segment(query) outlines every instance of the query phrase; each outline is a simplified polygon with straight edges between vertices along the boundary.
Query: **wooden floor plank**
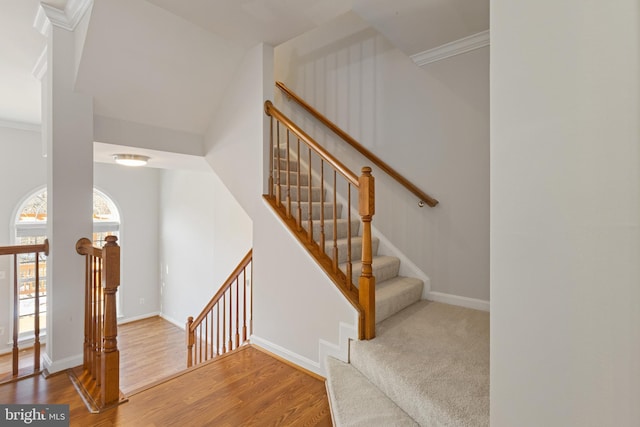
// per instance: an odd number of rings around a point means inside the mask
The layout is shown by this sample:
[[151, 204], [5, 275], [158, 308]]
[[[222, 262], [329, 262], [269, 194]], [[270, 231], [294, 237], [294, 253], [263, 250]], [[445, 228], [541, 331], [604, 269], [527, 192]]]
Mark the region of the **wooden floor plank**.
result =
[[121, 368], [120, 383], [121, 390], [126, 394], [159, 380], [186, 369], [186, 353], [185, 334], [184, 330], [158, 316], [150, 318], [124, 324], [118, 326], [118, 346], [120, 350], [120, 364]]
[[[0, 403], [37, 403], [50, 404], [61, 403], [70, 405], [71, 426], [195, 426], [332, 426], [324, 382], [251, 346], [245, 346], [231, 354], [192, 369], [185, 373], [176, 375], [186, 364], [186, 354], [156, 355], [147, 359], [148, 363], [141, 363], [139, 358], [145, 356], [144, 348], [148, 349], [149, 337], [154, 337], [165, 346], [174, 347], [180, 337], [180, 348], [184, 347], [184, 331], [159, 318], [130, 325], [128, 337], [122, 336], [121, 347], [124, 372], [129, 374], [120, 380], [127, 388], [140, 390], [130, 395], [128, 402], [99, 414], [90, 414], [65, 373], [58, 374], [46, 379], [39, 376], [0, 386]], [[174, 373], [174, 378], [150, 388], [138, 388], [142, 384], [148, 384], [148, 378], [165, 377]], [[163, 329], [167, 336], [160, 339]], [[143, 366], [141, 375], [136, 367]], [[149, 366], [157, 367], [154, 372]]]

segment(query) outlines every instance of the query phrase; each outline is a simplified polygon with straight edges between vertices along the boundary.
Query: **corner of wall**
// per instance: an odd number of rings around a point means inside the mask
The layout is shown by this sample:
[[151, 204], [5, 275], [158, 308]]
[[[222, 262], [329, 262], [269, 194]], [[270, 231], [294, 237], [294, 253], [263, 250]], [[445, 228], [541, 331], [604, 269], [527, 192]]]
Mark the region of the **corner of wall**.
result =
[[318, 357], [318, 361], [312, 360], [270, 341], [255, 335], [250, 336], [250, 341], [254, 344], [305, 369], [321, 376], [326, 377], [326, 358], [330, 356], [347, 363], [349, 362], [349, 346], [351, 340], [357, 340], [357, 326], [340, 321], [339, 328], [339, 336], [338, 343], [333, 343], [323, 339], [319, 339]]
[[346, 363], [349, 363], [349, 350], [350, 340], [358, 340], [357, 319], [355, 319], [355, 324], [348, 324], [341, 321], [339, 325], [339, 336], [337, 345], [322, 339], [319, 340], [319, 357], [320, 369], [323, 376], [326, 376], [326, 361], [327, 357], [333, 357]]

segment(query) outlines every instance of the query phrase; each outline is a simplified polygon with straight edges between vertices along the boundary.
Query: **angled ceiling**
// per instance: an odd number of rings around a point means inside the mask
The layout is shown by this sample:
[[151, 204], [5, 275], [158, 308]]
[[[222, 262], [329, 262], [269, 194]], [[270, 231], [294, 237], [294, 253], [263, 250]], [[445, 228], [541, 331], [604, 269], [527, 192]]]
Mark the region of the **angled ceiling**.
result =
[[263, 41], [274, 44], [287, 40], [313, 28], [321, 21], [332, 18], [348, 10], [348, 3], [343, 0], [320, 2], [313, 0], [298, 0], [293, 7], [288, 0], [227, 0], [214, 2], [202, 0], [179, 1], [165, 0], [95, 0], [76, 83], [76, 89], [93, 96], [95, 114], [200, 134], [204, 133], [230, 79], [248, 49]]
[[245, 49], [237, 44], [209, 32], [161, 8], [142, 0], [110, 0], [106, 1], [95, 1], [76, 81], [76, 89], [94, 96], [94, 114], [200, 134], [204, 133], [225, 87], [243, 56]]
[[150, 3], [154, 4], [203, 28], [228, 40], [232, 40], [246, 48], [252, 47], [258, 43], [263, 42], [275, 46], [351, 10], [352, 0], [230, 0], [222, 1], [200, 0], [146, 0]]
[[[76, 89], [93, 96], [96, 114], [123, 120], [202, 134], [219, 103], [227, 83], [247, 50], [260, 42], [277, 45], [352, 10], [403, 51], [409, 55], [488, 29], [489, 0], [193, 0], [95, 0], [76, 81]], [[44, 38], [32, 27], [39, 0], [0, 0], [0, 90], [0, 120], [39, 124], [40, 120], [40, 85], [31, 72], [44, 46]], [[60, 8], [80, 0], [49, 0], [44, 3]]]
[[400, 50], [410, 56], [489, 29], [489, 0], [354, 0], [353, 10]]
[[34, 125], [40, 124], [41, 119], [40, 102], [41, 94], [40, 83], [32, 74], [33, 68], [45, 45], [44, 37], [32, 26], [39, 4], [39, 0], [1, 0], [0, 4], [2, 8], [0, 15], [0, 121], [18, 122]]

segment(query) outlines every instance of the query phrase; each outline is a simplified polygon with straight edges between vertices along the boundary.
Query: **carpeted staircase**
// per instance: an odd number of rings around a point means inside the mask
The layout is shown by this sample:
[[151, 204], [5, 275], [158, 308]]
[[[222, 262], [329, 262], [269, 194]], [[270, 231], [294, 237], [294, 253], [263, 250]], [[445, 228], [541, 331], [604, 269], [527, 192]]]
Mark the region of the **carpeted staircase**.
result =
[[[374, 236], [372, 240], [373, 250], [373, 257], [372, 264], [373, 274], [376, 278], [376, 322], [380, 322], [410, 305], [420, 300], [423, 292], [423, 281], [418, 278], [399, 276], [400, 259], [394, 256], [384, 255], [378, 255], [379, 239]], [[285, 148], [276, 149], [273, 150], [275, 158], [280, 164], [280, 183], [285, 189], [288, 182], [291, 188], [290, 196], [292, 203], [292, 214], [297, 220], [298, 214], [298, 203], [300, 203], [300, 215], [302, 219], [302, 226], [308, 231], [309, 203], [309, 195], [311, 195], [313, 227], [313, 238], [317, 241], [320, 231], [320, 211], [322, 192], [320, 187], [309, 187], [308, 171], [305, 164], [300, 163], [300, 174], [298, 174], [298, 164], [295, 152], [290, 152], [288, 166], [286, 159], [287, 152]], [[352, 275], [354, 283], [357, 286], [362, 267], [360, 260], [362, 249], [359, 226], [360, 222], [356, 214], [351, 221], [351, 227], [348, 226], [348, 220], [343, 218], [342, 205], [338, 202], [336, 209], [338, 218], [336, 227], [338, 255], [338, 262], [342, 271], [347, 272], [347, 256], [348, 232], [351, 231]], [[333, 253], [334, 226], [333, 221], [333, 204], [328, 202], [325, 194], [324, 210], [325, 228], [325, 253]], [[286, 196], [286, 190], [282, 190], [280, 200], [284, 203]], [[297, 184], [298, 176], [300, 177], [300, 189], [298, 190]], [[289, 177], [287, 182], [287, 170]]]
[[[376, 278], [376, 338], [369, 341], [351, 341], [349, 364], [330, 358], [326, 361], [327, 375], [327, 387], [335, 426], [430, 426], [481, 427], [489, 425], [489, 315], [485, 312], [421, 300], [424, 283], [418, 278], [399, 276], [400, 259], [394, 256], [378, 254], [379, 240], [373, 236], [373, 274]], [[304, 163], [300, 167], [300, 175], [294, 153], [290, 153], [289, 167], [285, 161], [286, 149], [275, 150], [274, 155], [280, 162], [281, 201], [285, 202], [287, 185], [289, 183], [293, 217], [301, 216], [303, 227], [308, 228], [309, 196], [312, 203], [313, 235], [316, 242], [320, 232], [320, 202], [323, 191], [318, 187], [308, 187], [309, 178]], [[338, 220], [334, 231], [333, 216], [333, 205], [325, 198], [324, 206], [326, 253], [333, 253], [333, 237], [336, 232], [340, 267], [346, 273], [348, 231], [351, 231], [353, 279], [356, 285], [362, 266], [360, 261], [361, 247], [359, 219], [352, 219], [350, 227], [340, 204], [336, 206]], [[297, 188], [298, 175], [301, 187]]]
[[489, 425], [489, 313], [450, 305], [421, 300], [377, 325], [377, 337], [369, 341], [352, 341], [350, 351], [350, 365], [331, 358], [327, 360], [327, 387], [336, 426], [430, 426], [481, 427]]
[[[400, 259], [394, 256], [378, 255], [379, 240], [374, 236], [372, 240], [373, 248], [373, 260], [372, 264], [373, 274], [376, 278], [376, 322], [380, 322], [415, 302], [420, 300], [424, 283], [419, 278], [399, 276], [400, 266]], [[309, 202], [309, 194], [311, 194], [311, 216], [313, 220], [313, 237], [317, 242], [320, 231], [320, 207], [323, 194], [320, 187], [308, 187], [309, 178], [306, 166], [301, 163], [299, 175], [298, 164], [295, 153], [289, 153], [289, 164], [287, 168], [286, 149], [280, 147], [280, 183], [284, 189], [281, 193], [281, 202], [285, 201], [287, 183], [291, 186], [290, 196], [292, 203], [292, 214], [297, 220], [298, 214], [298, 203], [300, 203], [300, 215], [302, 219], [302, 225], [308, 232]], [[338, 262], [342, 271], [346, 273], [347, 269], [347, 249], [348, 241], [347, 237], [350, 229], [352, 238], [351, 243], [353, 281], [357, 286], [362, 266], [360, 256], [362, 252], [362, 240], [359, 236], [360, 230], [360, 222], [357, 218], [351, 220], [350, 228], [347, 219], [342, 218], [342, 205], [338, 202], [336, 209], [338, 219], [336, 229], [337, 236]], [[333, 204], [327, 201], [325, 196], [324, 208], [325, 230], [325, 253], [333, 253], [333, 238], [334, 234], [333, 213]], [[300, 178], [300, 194], [299, 198], [297, 188], [298, 174]], [[278, 160], [278, 149], [274, 149], [274, 155]], [[287, 170], [289, 177], [287, 182]]]

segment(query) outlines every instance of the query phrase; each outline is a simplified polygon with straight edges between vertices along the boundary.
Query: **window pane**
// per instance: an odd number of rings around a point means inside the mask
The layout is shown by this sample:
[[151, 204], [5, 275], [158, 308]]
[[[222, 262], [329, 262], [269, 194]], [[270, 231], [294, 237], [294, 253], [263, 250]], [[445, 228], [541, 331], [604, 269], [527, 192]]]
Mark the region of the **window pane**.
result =
[[[36, 285], [35, 262], [35, 253], [17, 255], [18, 270], [17, 274], [18, 278], [19, 299], [19, 332], [22, 333], [34, 330]], [[40, 254], [38, 264], [40, 281], [37, 291], [39, 295], [40, 319], [40, 330], [46, 329], [46, 258], [44, 254]], [[25, 245], [40, 244], [44, 242], [45, 236], [27, 236], [18, 238], [18, 244]]]
[[[21, 245], [41, 244], [45, 241], [47, 214], [47, 192], [45, 188], [36, 193], [21, 206], [16, 222], [16, 244]], [[35, 324], [35, 298], [36, 294], [35, 271], [35, 254], [24, 254], [18, 256], [18, 272], [16, 272], [18, 279], [19, 307], [19, 332], [22, 333], [34, 330]], [[104, 246], [106, 237], [110, 235], [118, 236], [119, 222], [119, 214], [117, 208], [111, 199], [100, 191], [94, 189], [93, 196], [93, 219], [95, 232], [93, 236], [93, 245], [99, 247]], [[44, 330], [46, 326], [46, 256], [40, 255], [39, 266], [40, 283], [38, 288], [40, 313], [40, 329]]]
[[118, 232], [116, 231], [109, 231], [105, 232], [94, 232], [93, 235], [93, 246], [102, 248], [106, 242], [106, 237], [109, 236], [113, 236], [111, 235], [118, 237]]
[[45, 189], [36, 194], [26, 202], [19, 214], [18, 223], [29, 222], [46, 222], [47, 214], [47, 194]]

